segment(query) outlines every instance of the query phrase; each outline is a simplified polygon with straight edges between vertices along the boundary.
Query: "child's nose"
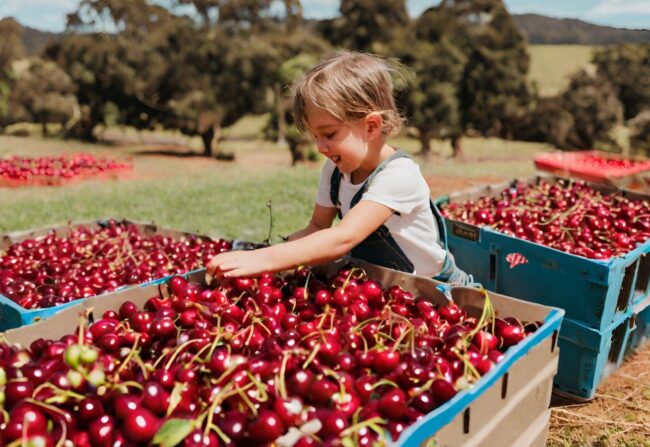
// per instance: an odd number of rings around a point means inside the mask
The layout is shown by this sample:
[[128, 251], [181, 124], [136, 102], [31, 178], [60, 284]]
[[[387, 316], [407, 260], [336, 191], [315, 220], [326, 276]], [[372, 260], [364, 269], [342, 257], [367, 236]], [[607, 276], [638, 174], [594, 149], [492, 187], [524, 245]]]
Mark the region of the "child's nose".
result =
[[316, 142], [319, 152], [324, 153], [328, 152], [329, 151], [329, 147], [326, 141], [322, 138], [318, 138]]

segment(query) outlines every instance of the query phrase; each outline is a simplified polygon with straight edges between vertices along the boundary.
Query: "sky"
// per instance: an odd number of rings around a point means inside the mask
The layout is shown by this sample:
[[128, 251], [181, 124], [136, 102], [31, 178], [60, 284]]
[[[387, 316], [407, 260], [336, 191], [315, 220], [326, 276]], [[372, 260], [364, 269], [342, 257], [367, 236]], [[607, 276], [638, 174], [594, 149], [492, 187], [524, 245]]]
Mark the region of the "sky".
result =
[[[512, 14], [535, 13], [560, 18], [575, 18], [592, 23], [622, 28], [650, 29], [650, 0], [504, 0], [508, 9]], [[75, 10], [79, 0], [0, 0], [0, 18], [12, 16], [24, 25], [43, 30], [57, 32], [63, 31], [67, 13]], [[338, 15], [339, 0], [302, 0], [304, 15], [308, 18], [326, 18]], [[440, 2], [436, 0], [407, 0], [407, 5], [411, 16], [418, 16], [422, 11]]]

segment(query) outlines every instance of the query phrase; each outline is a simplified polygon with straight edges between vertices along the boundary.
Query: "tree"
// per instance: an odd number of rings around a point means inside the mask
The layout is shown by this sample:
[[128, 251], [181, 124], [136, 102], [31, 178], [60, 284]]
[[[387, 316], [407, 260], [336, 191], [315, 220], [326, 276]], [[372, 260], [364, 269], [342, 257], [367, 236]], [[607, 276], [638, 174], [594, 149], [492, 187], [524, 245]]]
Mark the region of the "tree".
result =
[[630, 145], [633, 151], [642, 153], [648, 156], [650, 153], [650, 109], [646, 109], [629, 122], [631, 130], [630, 133]]
[[[248, 27], [256, 27], [262, 24], [270, 14], [271, 0], [176, 0], [177, 3], [183, 5], [193, 5], [202, 20], [202, 24], [205, 28], [209, 28], [216, 24], [236, 29], [244, 23]], [[302, 14], [302, 11], [299, 0], [283, 0], [287, 17], [294, 17]]]
[[168, 62], [166, 76], [160, 87], [161, 103], [168, 106], [162, 115], [165, 126], [176, 128], [189, 135], [201, 135], [204, 145], [204, 155], [212, 155], [214, 139], [218, 140], [221, 128], [232, 124], [246, 114], [269, 110], [267, 95], [272, 84], [278, 58], [278, 52], [263, 38], [247, 36], [233, 36], [225, 30], [217, 28], [206, 34], [189, 26], [170, 34], [165, 56]]
[[[77, 85], [77, 98], [80, 105], [80, 117], [75, 126], [70, 129], [67, 136], [91, 140], [95, 138], [93, 132], [96, 126], [106, 122], [106, 108], [110, 106], [118, 110], [117, 122], [145, 128], [155, 125], [162, 108], [158, 101], [158, 88], [165, 75], [166, 63], [160, 56], [159, 46], [176, 20], [189, 20], [172, 16], [167, 10], [157, 5], [151, 5], [145, 0], [82, 0], [77, 11], [68, 16], [68, 31], [63, 38], [46, 49], [45, 54], [65, 70]], [[110, 33], [88, 32], [102, 27], [118, 31]]]
[[23, 33], [23, 28], [14, 18], [5, 18], [0, 21], [0, 36], [3, 36], [0, 40], [0, 80], [5, 79], [8, 75], [8, 71], [10, 71], [12, 62], [22, 57], [24, 53], [24, 49], [22, 44], [21, 37]]
[[624, 119], [629, 119], [638, 115], [642, 109], [650, 104], [650, 44], [621, 44], [621, 45], [605, 47], [595, 52], [593, 57], [593, 61], [602, 77], [608, 79], [616, 89], [618, 96], [624, 107]]
[[[501, 0], [443, 0], [440, 4], [425, 11], [416, 23], [418, 39], [447, 48], [441, 54], [460, 54], [447, 60], [455, 67], [448, 72], [453, 75], [444, 81], [457, 85], [455, 101], [457, 103], [459, 120], [458, 130], [450, 134], [455, 156], [461, 153], [460, 137], [466, 130], [475, 130], [486, 136], [491, 135], [512, 138], [520, 121], [528, 112], [532, 98], [526, 80], [529, 62], [524, 40], [517, 29]], [[437, 119], [447, 119], [449, 124], [454, 122], [452, 99], [449, 86], [440, 85], [437, 93], [430, 83], [436, 80], [431, 77], [426, 85], [433, 97], [430, 104], [438, 100], [447, 101], [446, 112]], [[459, 67], [461, 76], [454, 77]], [[444, 126], [451, 129], [455, 126]]]
[[315, 65], [323, 54], [331, 50], [329, 43], [301, 25], [294, 25], [288, 22], [267, 31], [264, 36], [271, 46], [278, 51], [277, 65], [274, 70], [273, 95], [273, 106], [270, 112], [270, 120], [266, 131], [267, 137], [271, 137], [281, 143], [288, 142], [292, 155], [292, 165], [304, 159], [302, 148], [304, 144], [303, 138], [292, 126], [290, 95], [290, 87], [293, 82], [308, 69]]
[[464, 71], [460, 81], [459, 98], [463, 129], [474, 129], [485, 136], [489, 135], [512, 138], [518, 121], [527, 114], [531, 98], [526, 79], [529, 66], [529, 57], [526, 51], [525, 42], [504, 6], [501, 0], [491, 0], [469, 1], [453, 1], [462, 30], [466, 31], [457, 40], [468, 56]]
[[283, 62], [276, 75], [278, 81], [276, 86], [284, 86], [275, 91], [275, 96], [277, 101], [276, 108], [272, 111], [270, 119], [265, 131], [268, 137], [276, 139], [284, 138], [284, 141], [288, 144], [291, 155], [293, 165], [303, 161], [309, 157], [305, 150], [310, 141], [308, 136], [299, 131], [293, 120], [290, 92], [285, 87], [291, 84], [311, 67], [319, 60], [312, 54], [302, 53]]
[[413, 86], [404, 93], [399, 95], [400, 101], [409, 119], [409, 124], [416, 128], [421, 145], [421, 154], [425, 156], [430, 153], [430, 142], [431, 138], [451, 139], [453, 148], [460, 135], [460, 120], [457, 95], [457, 84], [464, 64], [463, 55], [458, 49], [446, 40], [442, 40], [434, 44], [418, 39], [415, 44], [409, 46], [409, 53], [400, 57], [403, 62], [415, 70], [415, 78]]
[[520, 126], [516, 133], [515, 138], [519, 140], [530, 141], [546, 142], [551, 144], [558, 148], [566, 148], [570, 147], [568, 140], [570, 134], [575, 124], [573, 116], [563, 106], [563, 99], [560, 95], [555, 97], [539, 98], [533, 111], [520, 122]]
[[119, 122], [128, 123], [131, 116], [145, 117], [146, 112], [134, 113], [137, 106], [146, 107], [136, 98], [145, 96], [137, 90], [140, 85], [136, 80], [138, 72], [133, 61], [140, 50], [126, 41], [115, 36], [103, 34], [70, 34], [47, 48], [45, 54], [62, 68], [72, 79], [77, 88], [76, 94], [80, 107], [80, 115], [78, 121], [68, 131], [66, 136], [91, 141], [95, 139], [93, 131], [97, 125], [105, 123], [105, 106], [110, 103], [114, 104], [120, 112]]
[[63, 131], [65, 126], [79, 109], [75, 94], [75, 86], [70, 77], [59, 67], [54, 63], [37, 59], [32, 61], [29, 68], [21, 73], [15, 84], [11, 94], [11, 108], [17, 116], [13, 117], [15, 121], [23, 120], [41, 124], [44, 136], [48, 134], [47, 123], [60, 123]]
[[21, 40], [23, 29], [21, 25], [11, 17], [0, 20], [0, 36], [3, 36], [0, 40], [0, 131], [12, 122], [12, 115], [16, 115], [12, 111], [10, 105], [10, 98], [15, 76], [12, 69], [12, 63], [23, 56], [23, 48]]
[[341, 17], [332, 22], [332, 34], [327, 36], [333, 44], [346, 48], [363, 51], [370, 51], [375, 53], [386, 54], [385, 45], [391, 42], [399, 31], [409, 25], [410, 21], [405, 4], [405, 0], [341, 0], [340, 7]]
[[597, 74], [581, 70], [572, 77], [569, 85], [562, 95], [562, 106], [573, 118], [574, 123], [567, 137], [566, 143], [569, 147], [577, 149], [593, 149], [597, 142], [613, 143], [610, 133], [616, 124], [622, 121], [622, 105], [617, 96], [616, 91], [610, 82]]

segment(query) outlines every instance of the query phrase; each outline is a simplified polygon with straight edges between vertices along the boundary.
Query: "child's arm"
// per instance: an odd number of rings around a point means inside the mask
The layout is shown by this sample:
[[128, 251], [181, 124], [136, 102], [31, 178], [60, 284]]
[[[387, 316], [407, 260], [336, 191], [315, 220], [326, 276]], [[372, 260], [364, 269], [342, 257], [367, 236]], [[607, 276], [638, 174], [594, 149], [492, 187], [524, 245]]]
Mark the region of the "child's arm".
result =
[[252, 276], [265, 272], [275, 272], [289, 269], [299, 265], [308, 264], [315, 264], [340, 258], [361, 242], [380, 226], [393, 214], [393, 210], [379, 203], [368, 200], [362, 200], [346, 214], [338, 226], [318, 230], [297, 240], [292, 241], [252, 251], [235, 251], [223, 253], [216, 256], [210, 261], [207, 267], [209, 273], [218, 276], [232, 277], [247, 276]]
[[331, 207], [324, 207], [317, 204], [314, 207], [311, 219], [308, 225], [304, 228], [288, 236], [287, 240], [291, 241], [299, 239], [309, 235], [317, 231], [330, 228], [337, 213], [337, 208]]

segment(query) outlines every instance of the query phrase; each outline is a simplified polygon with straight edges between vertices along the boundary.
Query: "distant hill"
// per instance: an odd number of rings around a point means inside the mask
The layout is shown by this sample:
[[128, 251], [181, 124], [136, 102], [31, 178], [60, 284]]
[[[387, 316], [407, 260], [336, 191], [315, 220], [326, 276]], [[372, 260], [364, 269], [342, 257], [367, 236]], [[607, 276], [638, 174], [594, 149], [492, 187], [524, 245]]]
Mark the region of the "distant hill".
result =
[[525, 36], [530, 44], [567, 44], [600, 45], [623, 43], [650, 43], [650, 29], [646, 30], [623, 29], [597, 25], [574, 19], [562, 19], [533, 14], [523, 14], [521, 15], [513, 15], [513, 19], [520, 30]]
[[22, 40], [26, 56], [30, 56], [38, 54], [50, 41], [57, 40], [60, 36], [60, 34], [43, 31], [29, 27], [23, 25], [24, 33], [23, 31]]
[[[530, 44], [566, 44], [599, 45], [622, 43], [650, 43], [650, 29], [646, 30], [623, 29], [597, 25], [574, 19], [562, 19], [534, 14], [523, 14], [519, 15], [513, 15], [513, 19], [520, 30]], [[24, 33], [22, 38], [27, 56], [36, 54], [51, 41], [59, 38], [60, 34], [38, 30], [24, 25]]]

